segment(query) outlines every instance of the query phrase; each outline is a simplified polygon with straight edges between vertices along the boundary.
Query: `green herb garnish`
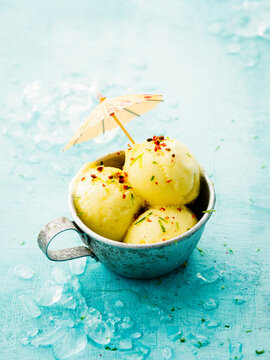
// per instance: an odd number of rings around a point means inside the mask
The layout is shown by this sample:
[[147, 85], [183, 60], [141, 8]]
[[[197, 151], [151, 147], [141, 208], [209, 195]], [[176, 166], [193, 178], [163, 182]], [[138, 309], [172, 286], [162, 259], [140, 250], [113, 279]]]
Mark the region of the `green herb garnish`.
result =
[[156, 178], [155, 177], [153, 174], [150, 180], [151, 181], [152, 181]]
[[160, 226], [163, 233], [167, 232], [166, 231], [165, 227], [163, 225], [161, 220], [159, 218], [158, 222]]
[[260, 350], [256, 350], [255, 353], [258, 355], [264, 354], [264, 349]]
[[202, 211], [202, 213], [211, 213], [217, 211], [213, 209], [209, 209], [211, 210]]
[[204, 322], [205, 322], [205, 318], [202, 318], [201, 321]]
[[82, 320], [84, 320], [86, 317], [86, 315], [84, 315], [79, 318]]
[[139, 155], [129, 164], [132, 165], [139, 159], [142, 158], [143, 154], [143, 153]]
[[249, 333], [253, 332], [251, 331], [253, 330], [247, 330], [244, 332]]
[[179, 229], [179, 224], [176, 220], [176, 227], [178, 231]]
[[188, 155], [186, 156], [192, 157], [189, 153], [185, 153]]
[[180, 340], [180, 342], [184, 343], [185, 341], [185, 337], [181, 337]]
[[158, 217], [159, 219], [167, 223], [169, 222], [165, 219], [161, 217]]
[[157, 281], [156, 285], [161, 285], [162, 281], [159, 277], [158, 279], [158, 283]]
[[226, 328], [230, 328], [230, 326], [229, 325], [225, 325]]
[[198, 247], [196, 247], [199, 252], [200, 252], [201, 256], [204, 256], [204, 253], [202, 249]]
[[154, 161], [151, 163], [157, 165], [157, 163], [158, 162]]
[[171, 312], [175, 311], [175, 309], [173, 306], [172, 309], [169, 311], [173, 311]]
[[110, 346], [105, 346], [105, 349], [108, 350], [112, 351], [116, 351], [117, 350], [116, 346], [115, 348], [108, 347]]
[[218, 151], [220, 148], [219, 144], [217, 147], [216, 145], [215, 151]]
[[262, 249], [257, 249], [257, 253], [258, 252]]
[[131, 194], [131, 198], [133, 201], [134, 197], [133, 193], [131, 193]]
[[84, 212], [82, 211], [79, 213], [77, 213], [77, 216], [80, 216], [84, 214]]
[[147, 219], [151, 214], [152, 216], [152, 212], [149, 212], [148, 214], [134, 224], [135, 225], [136, 225]]
[[23, 241], [19, 244], [24, 245], [26, 243]]

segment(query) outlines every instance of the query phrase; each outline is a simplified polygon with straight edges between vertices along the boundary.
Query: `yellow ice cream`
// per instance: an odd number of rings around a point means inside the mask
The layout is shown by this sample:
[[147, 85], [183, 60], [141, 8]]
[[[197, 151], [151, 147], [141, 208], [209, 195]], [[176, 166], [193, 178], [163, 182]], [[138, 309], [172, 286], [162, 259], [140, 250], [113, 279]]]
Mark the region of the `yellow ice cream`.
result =
[[95, 232], [110, 239], [118, 241], [122, 241], [124, 236], [138, 211], [142, 205], [143, 201], [134, 191], [127, 179], [127, 174], [119, 169], [111, 167], [105, 167], [101, 166], [97, 167], [95, 163], [87, 163], [82, 168], [73, 180], [72, 189], [73, 201], [77, 214], [86, 226]]
[[170, 206], [168, 207], [154, 207], [149, 209], [139, 216], [131, 225], [124, 239], [124, 243], [135, 244], [149, 244], [164, 241], [180, 235], [192, 228], [197, 222], [196, 216], [185, 206], [183, 205], [178, 208]]
[[195, 157], [185, 145], [175, 140], [162, 137], [154, 137], [146, 142], [134, 145], [125, 152], [126, 160], [125, 158], [124, 170], [129, 174], [129, 181], [139, 195], [147, 201], [150, 206], [161, 205], [159, 206], [187, 204], [194, 200], [199, 195], [201, 170], [199, 164]]

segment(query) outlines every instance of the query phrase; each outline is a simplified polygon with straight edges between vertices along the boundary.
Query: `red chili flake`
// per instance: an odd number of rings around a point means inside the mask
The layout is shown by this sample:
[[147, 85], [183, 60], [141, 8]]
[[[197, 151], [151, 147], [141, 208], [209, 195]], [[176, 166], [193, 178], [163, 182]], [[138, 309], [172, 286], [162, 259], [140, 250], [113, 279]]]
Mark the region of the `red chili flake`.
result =
[[158, 185], [158, 182], [155, 182], [156, 185]]
[[153, 141], [157, 140], [159, 138], [157, 136], [153, 136]]
[[101, 185], [104, 187], [107, 185], [103, 184]]
[[123, 175], [128, 176], [128, 173], [126, 172], [123, 173], [125, 174]]
[[175, 217], [172, 218], [175, 219]]
[[123, 194], [122, 197], [124, 200], [126, 198], [126, 194]]
[[91, 176], [93, 179], [98, 177], [94, 174], [91, 174]]
[[127, 190], [128, 186], [129, 185], [124, 185], [123, 189], [124, 187], [124, 190]]
[[119, 179], [124, 179], [124, 176], [123, 175], [119, 175]]
[[171, 224], [174, 224], [172, 221]]
[[164, 136], [159, 136], [160, 141], [161, 140], [164, 140]]
[[134, 159], [134, 157], [130, 158], [131, 161], [135, 160]]
[[168, 220], [169, 218], [169, 216], [165, 216], [165, 219]]
[[145, 95], [144, 98], [147, 99], [152, 98], [152, 96], [150, 95]]
[[97, 168], [97, 171], [101, 172], [103, 169], [103, 167], [101, 166]]
[[147, 220], [148, 222], [152, 222], [152, 219], [151, 221], [148, 217]]
[[172, 150], [169, 148], [165, 148], [165, 150], [169, 152], [170, 151]]
[[120, 155], [120, 152], [117, 152], [117, 155]]
[[165, 241], [167, 239], [163, 238], [162, 241]]
[[177, 210], [181, 212], [182, 209], [181, 208], [177, 208]]
[[153, 139], [152, 138], [148, 138], [147, 141], [147, 142], [151, 142]]
[[169, 183], [173, 180], [171, 179], [170, 179], [165, 182]]
[[85, 177], [83, 177], [82, 176], [81, 181], [84, 181], [85, 179]]
[[165, 208], [163, 207], [160, 208], [161, 211], [165, 211]]
[[194, 214], [193, 213], [192, 218], [196, 218], [196, 215]]
[[175, 154], [172, 154], [173, 159], [175, 156]]
[[164, 147], [166, 147], [166, 143], [161, 143], [160, 145]]
[[111, 175], [107, 177], [110, 179], [113, 179], [113, 175]]
[[124, 179], [119, 179], [119, 183], [124, 183]]
[[130, 150], [131, 148], [131, 146], [128, 142], [128, 146]]

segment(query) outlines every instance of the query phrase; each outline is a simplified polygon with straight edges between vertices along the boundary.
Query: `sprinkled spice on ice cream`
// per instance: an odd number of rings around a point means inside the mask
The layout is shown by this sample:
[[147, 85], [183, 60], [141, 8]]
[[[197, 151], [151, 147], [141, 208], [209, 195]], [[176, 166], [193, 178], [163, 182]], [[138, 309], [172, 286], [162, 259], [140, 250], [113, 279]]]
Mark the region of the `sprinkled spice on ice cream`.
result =
[[89, 163], [84, 165], [74, 179], [72, 186], [73, 201], [77, 214], [86, 226], [95, 232], [110, 239], [118, 241], [122, 240], [130, 225], [143, 204], [143, 200], [135, 193], [127, 178], [127, 173], [119, 169], [111, 167], [105, 167], [101, 166], [97, 167], [95, 163]]
[[199, 164], [194, 156], [186, 146], [178, 141], [167, 138], [154, 136], [141, 144], [136, 144], [126, 150], [125, 155], [126, 157], [124, 166], [124, 170], [128, 173], [130, 182], [138, 194], [151, 206], [159, 205], [161, 206], [174, 205], [176, 206], [190, 203], [199, 196], [201, 169]]
[[192, 213], [193, 212], [184, 205], [177, 208], [172, 206], [166, 207], [154, 207], [149, 209], [139, 216], [131, 225], [124, 239], [124, 243], [135, 244], [149, 244], [167, 240], [180, 235], [192, 228], [197, 222], [196, 216]]

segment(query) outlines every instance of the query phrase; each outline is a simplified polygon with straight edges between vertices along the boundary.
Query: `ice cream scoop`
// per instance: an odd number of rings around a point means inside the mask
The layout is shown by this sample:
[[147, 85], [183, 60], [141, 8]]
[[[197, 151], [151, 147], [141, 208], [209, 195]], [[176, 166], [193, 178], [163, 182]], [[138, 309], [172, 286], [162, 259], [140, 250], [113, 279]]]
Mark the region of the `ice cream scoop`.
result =
[[138, 217], [131, 225], [124, 239], [124, 243], [135, 244], [150, 244], [165, 241], [178, 236], [184, 233], [193, 227], [198, 222], [195, 214], [190, 209], [183, 205], [183, 206], [177, 208], [172, 206], [164, 207], [156, 207], [150, 208]]
[[199, 195], [201, 171], [200, 165], [194, 156], [186, 146], [178, 141], [167, 138], [154, 136], [146, 142], [140, 144], [136, 144], [126, 150], [124, 169], [129, 175], [129, 181], [137, 193], [147, 201], [150, 206], [161, 205], [159, 206], [188, 204], [192, 201]]
[[127, 179], [127, 173], [117, 168], [111, 167], [97, 166], [96, 163], [86, 163], [81, 169], [72, 182], [72, 193], [74, 206], [78, 215], [85, 225], [98, 234], [113, 240], [121, 241], [142, 205], [143, 201], [134, 191]]

